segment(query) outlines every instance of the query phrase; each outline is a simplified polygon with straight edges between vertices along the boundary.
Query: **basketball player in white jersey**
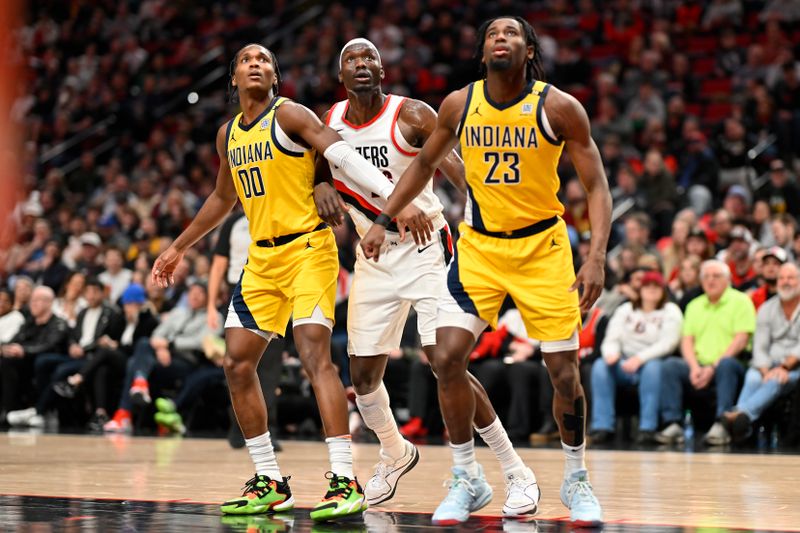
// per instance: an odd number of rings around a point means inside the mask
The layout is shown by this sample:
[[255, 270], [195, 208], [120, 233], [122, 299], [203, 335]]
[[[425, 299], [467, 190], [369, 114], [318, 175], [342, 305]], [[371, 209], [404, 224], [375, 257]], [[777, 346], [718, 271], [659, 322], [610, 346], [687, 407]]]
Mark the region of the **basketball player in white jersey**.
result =
[[[411, 306], [415, 308], [423, 350], [431, 358], [436, 339], [437, 300], [446, 281], [446, 268], [452, 256], [452, 242], [448, 226], [442, 214], [443, 208], [430, 183], [412, 203], [430, 219], [434, 232], [428, 243], [418, 246], [414, 240], [401, 236], [402, 229], [392, 220], [387, 229], [387, 243], [381, 262], [368, 261], [359, 246], [348, 307], [348, 332], [351, 375], [356, 394], [356, 402], [366, 425], [375, 432], [381, 442], [380, 459], [374, 475], [365, 486], [365, 494], [371, 506], [393, 498], [399, 478], [415, 466], [419, 457], [417, 448], [400, 435], [389, 404], [389, 397], [382, 380], [389, 352], [399, 347], [402, 331]], [[360, 38], [349, 41], [340, 52], [340, 79], [347, 91], [348, 99], [334, 105], [325, 116], [326, 123], [384, 173], [389, 181], [395, 182], [410, 164], [436, 125], [436, 113], [427, 105], [417, 100], [382, 93], [381, 82], [384, 75], [378, 50], [370, 41]], [[535, 477], [516, 453], [482, 386], [470, 375], [477, 406], [474, 425], [501, 462], [507, 487], [507, 498], [503, 509], [504, 515], [513, 516], [536, 513], [539, 495]], [[360, 237], [364, 235], [387, 202], [360, 187], [333, 165], [329, 166], [334, 185], [343, 198]], [[342, 221], [341, 201], [325, 180], [329, 178], [327, 162], [318, 158], [315, 196], [322, 218], [336, 224]], [[462, 192], [466, 192], [463, 163], [455, 151], [441, 163], [440, 169]]]

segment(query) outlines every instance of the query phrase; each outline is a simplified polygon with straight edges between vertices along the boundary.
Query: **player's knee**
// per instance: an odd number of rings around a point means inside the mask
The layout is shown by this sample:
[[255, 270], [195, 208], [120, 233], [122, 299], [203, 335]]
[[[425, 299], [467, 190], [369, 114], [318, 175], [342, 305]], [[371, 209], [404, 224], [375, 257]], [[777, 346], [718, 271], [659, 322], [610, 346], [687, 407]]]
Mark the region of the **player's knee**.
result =
[[365, 395], [375, 391], [380, 386], [382, 379], [382, 367], [378, 366], [374, 366], [368, 362], [359, 361], [351, 358], [350, 371], [351, 378], [356, 394], [361, 395]]
[[577, 367], [570, 365], [563, 365], [559, 367], [551, 370], [551, 378], [553, 386], [557, 394], [568, 399], [575, 397], [579, 394], [580, 386], [580, 376]]
[[449, 353], [442, 350], [437, 350], [431, 360], [431, 366], [438, 380], [445, 383], [455, 378], [466, 375], [467, 367], [467, 359], [459, 354]]
[[238, 383], [251, 378], [256, 374], [256, 366], [254, 361], [235, 353], [227, 352], [223, 360], [223, 368], [228, 381], [231, 386], [234, 386]]
[[319, 350], [306, 348], [304, 349], [299, 349], [298, 352], [305, 371], [312, 384], [316, 382], [321, 377], [332, 373], [336, 376], [336, 369], [332, 362], [329, 354]]

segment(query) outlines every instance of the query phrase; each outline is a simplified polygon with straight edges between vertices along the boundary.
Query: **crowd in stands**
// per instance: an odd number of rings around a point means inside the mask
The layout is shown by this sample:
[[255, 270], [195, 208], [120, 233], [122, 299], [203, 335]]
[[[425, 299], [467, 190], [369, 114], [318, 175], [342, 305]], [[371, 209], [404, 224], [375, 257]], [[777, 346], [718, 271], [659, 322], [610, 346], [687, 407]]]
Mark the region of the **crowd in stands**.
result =
[[[188, 252], [169, 289], [156, 288], [147, 276], [154, 257], [185, 228], [213, 187], [219, 160], [214, 145], [216, 129], [236, 110], [224, 100], [228, 62], [246, 41], [267, 42], [281, 63], [281, 92], [321, 114], [346, 95], [337, 80], [339, 48], [349, 39], [365, 35], [379, 47], [385, 73], [384, 91], [420, 98], [437, 108], [445, 94], [476, 79], [476, 28], [488, 16], [522, 13], [536, 28], [549, 81], [578, 98], [588, 111], [613, 194], [614, 222], [608, 258], [606, 291], [584, 319], [581, 343], [583, 381], [590, 401], [589, 431], [595, 442], [627, 438], [673, 445], [685, 441], [691, 425], [708, 445], [729, 444], [774, 429], [782, 445], [797, 439], [800, 327], [797, 261], [800, 257], [800, 7], [790, 0], [609, 0], [526, 2], [469, 0], [233, 3], [207, 2], [188, 10], [165, 0], [66, 2], [48, 0], [29, 6], [26, 20], [9, 42], [11, 56], [28, 74], [19, 82], [12, 117], [26, 141], [18, 157], [25, 176], [17, 208], [1, 223], [16, 227], [17, 243], [0, 254], [0, 424], [43, 426], [57, 422], [127, 432], [136, 418], [113, 413], [142, 412], [181, 413], [190, 428], [201, 428], [227, 407], [218, 349], [209, 340], [220, 334], [223, 318], [209, 319], [207, 301], [224, 317], [230, 288], [224, 281], [218, 294], [208, 294], [207, 284], [216, 232]], [[538, 350], [509, 304], [496, 331], [481, 336], [469, 366], [486, 387], [513, 438], [546, 440], [556, 428], [550, 410], [552, 392]], [[433, 378], [412, 333], [390, 360], [387, 384], [407, 436], [442, 434]], [[282, 411], [281, 432], [319, 429], [310, 390], [287, 338], [278, 401], [293, 407]], [[566, 155], [558, 169], [576, 266], [587, 256], [590, 233], [586, 195]], [[348, 281], [355, 257], [356, 233], [346, 226], [336, 231], [341, 263], [339, 310], [346, 309]], [[452, 228], [462, 219], [464, 198], [439, 175], [434, 181]], [[339, 311], [333, 349], [347, 386], [346, 313]]]

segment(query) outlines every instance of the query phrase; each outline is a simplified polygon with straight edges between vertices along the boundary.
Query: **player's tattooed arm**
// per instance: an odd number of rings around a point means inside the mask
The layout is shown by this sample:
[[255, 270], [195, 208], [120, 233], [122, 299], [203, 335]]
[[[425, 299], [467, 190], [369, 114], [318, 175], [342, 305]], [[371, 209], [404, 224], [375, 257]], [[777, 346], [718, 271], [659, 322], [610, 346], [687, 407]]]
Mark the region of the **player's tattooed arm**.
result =
[[573, 96], [552, 87], [545, 101], [545, 111], [555, 134], [564, 141], [567, 152], [587, 193], [591, 231], [591, 237], [589, 257], [577, 274], [572, 290], [583, 287], [580, 303], [583, 312], [588, 311], [602, 291], [604, 283], [604, 269], [611, 222], [611, 199], [608, 183], [599, 151], [591, 136], [589, 117], [584, 108]]
[[[419, 100], [405, 99], [398, 118], [398, 124], [403, 137], [414, 147], [421, 148], [436, 128], [437, 114], [431, 107]], [[461, 192], [466, 195], [466, 185], [464, 165], [456, 150], [451, 150], [438, 167], [448, 180]]]

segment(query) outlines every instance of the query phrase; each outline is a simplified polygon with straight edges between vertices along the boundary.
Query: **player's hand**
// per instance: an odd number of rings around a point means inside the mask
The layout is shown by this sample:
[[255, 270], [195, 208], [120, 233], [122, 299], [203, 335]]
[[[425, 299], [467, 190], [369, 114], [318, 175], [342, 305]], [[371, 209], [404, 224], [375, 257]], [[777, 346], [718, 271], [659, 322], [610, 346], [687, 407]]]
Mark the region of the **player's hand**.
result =
[[616, 354], [611, 354], [603, 356], [605, 363], [610, 367], [614, 366], [620, 359], [621, 355], [618, 353], [614, 353]]
[[327, 223], [332, 226], [336, 227], [344, 223], [344, 215], [348, 208], [336, 190], [327, 181], [314, 186], [314, 200], [317, 206], [319, 216]]
[[207, 325], [212, 331], [217, 331], [219, 327], [219, 316], [217, 310], [212, 304], [207, 307]]
[[412, 204], [408, 204], [396, 217], [401, 241], [405, 240], [406, 226], [410, 230], [416, 244], [421, 246], [431, 240], [431, 235], [434, 229], [432, 222], [425, 214], [422, 210]]
[[383, 226], [373, 223], [367, 233], [361, 241], [360, 245], [365, 255], [368, 259], [371, 258], [377, 262], [379, 258], [381, 247], [385, 240], [385, 229]]
[[167, 288], [170, 284], [174, 283], [174, 272], [176, 268], [180, 263], [184, 255], [184, 252], [179, 252], [174, 246], [170, 246], [161, 254], [157, 258], [154, 263], [151, 274], [153, 283], [160, 288]]
[[579, 270], [576, 276], [576, 280], [570, 288], [570, 292], [582, 287], [582, 292], [579, 303], [582, 315], [587, 313], [600, 295], [603, 289], [605, 276], [604, 271], [604, 261], [600, 259], [589, 257]]

